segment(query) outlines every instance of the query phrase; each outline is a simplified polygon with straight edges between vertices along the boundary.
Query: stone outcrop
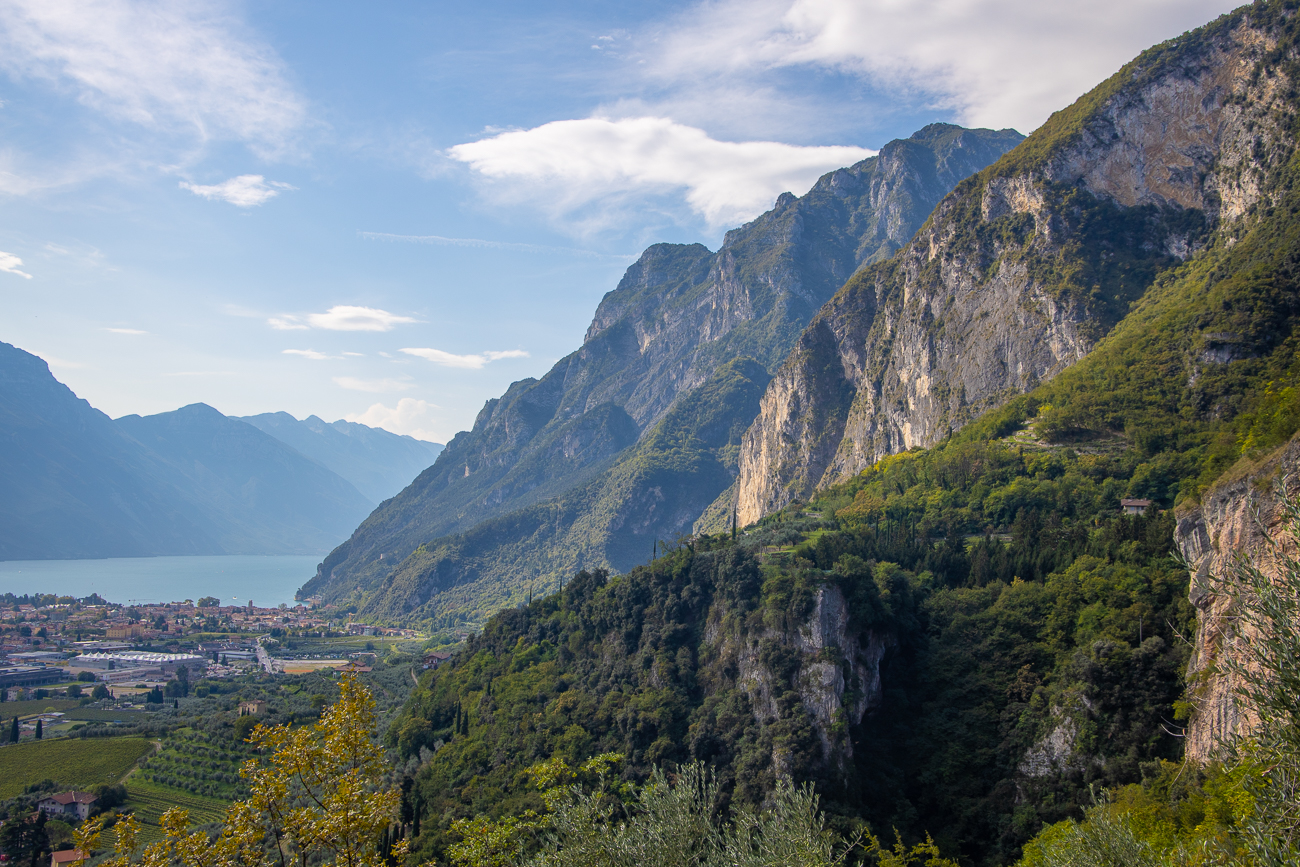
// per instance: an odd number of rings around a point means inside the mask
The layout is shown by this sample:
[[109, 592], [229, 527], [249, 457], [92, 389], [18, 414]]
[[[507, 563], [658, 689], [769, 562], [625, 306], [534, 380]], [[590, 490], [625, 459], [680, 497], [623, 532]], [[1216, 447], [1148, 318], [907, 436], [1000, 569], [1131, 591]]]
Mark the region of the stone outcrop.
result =
[[1254, 22], [1248, 9], [1145, 53], [1113, 78], [1052, 119], [1017, 148], [948, 195], [914, 239], [893, 258], [860, 271], [815, 317], [775, 376], [742, 448], [736, 497], [741, 523], [749, 523], [830, 483], [843, 480], [890, 453], [933, 445], [983, 412], [1049, 379], [1087, 354], [1164, 269], [1172, 267], [1218, 236], [1231, 244], [1242, 217], [1269, 201], [1267, 175], [1289, 156], [1287, 79], [1274, 68], [1272, 24]]
[[1240, 707], [1234, 695], [1234, 683], [1222, 664], [1223, 654], [1232, 652], [1232, 643], [1226, 640], [1235, 628], [1230, 597], [1222, 583], [1236, 558], [1246, 558], [1271, 577], [1277, 575], [1277, 554], [1297, 555], [1285, 530], [1281, 496], [1285, 487], [1293, 498], [1300, 490], [1300, 435], [1255, 467], [1239, 470], [1220, 482], [1202, 498], [1200, 506], [1179, 516], [1175, 540], [1191, 571], [1190, 599], [1198, 611], [1194, 650], [1188, 666], [1188, 696], [1194, 710], [1186, 731], [1186, 757], [1200, 763], [1218, 756], [1223, 745], [1234, 736], [1250, 734], [1259, 718], [1249, 707]]
[[[872, 631], [859, 634], [850, 628], [850, 616], [843, 593], [836, 585], [824, 585], [817, 590], [813, 610], [807, 622], [788, 632], [769, 629], [727, 648], [723, 655], [734, 661], [737, 683], [748, 695], [755, 719], [761, 726], [781, 719], [777, 698], [790, 687], [764, 661], [764, 644], [778, 646], [798, 660], [792, 682], [821, 744], [823, 762], [829, 767], [843, 770], [852, 767], [853, 749], [848, 730], [861, 723], [867, 712], [881, 704], [881, 661], [896, 642], [891, 634]], [[773, 755], [774, 766], [783, 771], [781, 755]]]
[[[348, 541], [331, 553], [302, 592], [337, 599], [360, 588], [373, 589], [420, 545], [578, 489], [623, 456], [663, 418], [679, 397], [706, 382], [722, 365], [747, 355], [770, 372], [777, 367], [818, 309], [860, 266], [889, 256], [909, 239], [941, 197], [965, 177], [995, 160], [1024, 137], [1013, 131], [970, 130], [935, 123], [906, 140], [889, 142], [876, 157], [826, 175], [803, 197], [783, 194], [772, 210], [730, 233], [716, 254], [701, 245], [656, 244], [648, 249], [599, 305], [581, 348], [558, 362], [542, 379], [518, 381], [501, 397], [487, 402], [470, 431], [458, 434], [430, 468], [401, 493], [375, 511]], [[702, 506], [668, 537], [689, 531]], [[704, 505], [728, 487], [729, 480], [705, 497]]]

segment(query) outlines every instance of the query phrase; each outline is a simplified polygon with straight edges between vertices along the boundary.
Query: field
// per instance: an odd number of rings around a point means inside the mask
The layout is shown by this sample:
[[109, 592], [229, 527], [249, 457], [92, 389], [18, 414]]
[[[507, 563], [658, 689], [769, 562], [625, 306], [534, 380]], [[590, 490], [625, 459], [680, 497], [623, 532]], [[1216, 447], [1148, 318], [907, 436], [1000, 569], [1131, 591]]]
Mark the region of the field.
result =
[[62, 739], [46, 741], [32, 741], [0, 748], [0, 800], [11, 798], [21, 793], [26, 786], [47, 779], [69, 788], [87, 789], [95, 785], [118, 782], [140, 758], [154, 749], [154, 744], [145, 738]]
[[128, 798], [126, 806], [132, 810], [141, 824], [141, 836], [145, 842], [152, 842], [162, 837], [158, 825], [158, 820], [165, 811], [174, 807], [179, 807], [188, 811], [191, 826], [223, 821], [228, 802], [210, 798], [202, 797], [168, 787], [139, 781], [139, 775], [133, 775], [128, 782]]
[[144, 711], [113, 709], [98, 709], [87, 708], [73, 710], [66, 713], [65, 719], [76, 721], [116, 722], [130, 722], [137, 721], [146, 717], [148, 712]]
[[39, 700], [10, 701], [0, 703], [0, 718], [7, 719], [15, 715], [23, 717], [44, 712], [48, 710], [65, 712], [71, 709], [79, 707], [79, 700], [57, 699], [43, 699]]

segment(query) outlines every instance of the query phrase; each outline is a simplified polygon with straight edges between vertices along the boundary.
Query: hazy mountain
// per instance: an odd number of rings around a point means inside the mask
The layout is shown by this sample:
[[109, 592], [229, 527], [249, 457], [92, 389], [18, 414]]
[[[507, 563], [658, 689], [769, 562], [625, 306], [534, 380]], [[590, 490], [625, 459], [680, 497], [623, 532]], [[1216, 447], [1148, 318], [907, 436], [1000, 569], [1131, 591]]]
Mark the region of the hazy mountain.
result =
[[443, 448], [442, 444], [429, 442], [342, 420], [327, 423], [313, 414], [301, 422], [285, 411], [244, 417], [239, 419], [291, 446], [302, 454], [319, 462], [350, 482], [364, 495], [375, 503], [380, 503], [401, 491], [421, 472], [432, 464]]
[[47, 559], [247, 553], [314, 553], [336, 544], [375, 506], [348, 481], [276, 438], [201, 404], [150, 417], [130, 416], [114, 421], [56, 380], [43, 359], [0, 342], [0, 559]]
[[173, 469], [53, 377], [44, 360], [6, 343], [0, 343], [0, 559], [45, 559], [222, 553], [222, 548], [200, 505], [169, 482]]
[[116, 425], [163, 459], [174, 472], [169, 481], [201, 500], [210, 516], [213, 530], [225, 553], [308, 553], [333, 544], [373, 508], [373, 504], [345, 479], [281, 441], [240, 420], [227, 417], [201, 402], [170, 412], [145, 417], [131, 415], [116, 419]]
[[[507, 580], [519, 594], [530, 580], [546, 586], [575, 566], [631, 566], [655, 543], [688, 532], [707, 506], [732, 484], [738, 445], [727, 437], [702, 451], [714, 451], [722, 472], [680, 473], [668, 489], [637, 468], [676, 462], [677, 453], [647, 454], [646, 437], [682, 397], [710, 382], [724, 366], [748, 357], [758, 363], [743, 379], [761, 384], [782, 361], [816, 311], [859, 267], [887, 256], [910, 238], [939, 199], [963, 178], [989, 164], [1024, 137], [1014, 131], [969, 130], [936, 123], [905, 140], [889, 142], [876, 157], [826, 175], [802, 198], [783, 193], [772, 210], [730, 233], [717, 253], [698, 245], [657, 244], [647, 249], [598, 307], [582, 347], [560, 361], [541, 380], [522, 380], [484, 407], [471, 431], [458, 434], [429, 469], [401, 494], [377, 509], [348, 541], [332, 552], [303, 592], [338, 598], [361, 586], [370, 610], [392, 611], [393, 605], [375, 595], [389, 577], [402, 570], [403, 606], [426, 604], [437, 589], [473, 581], [491, 596], [493, 580]], [[479, 540], [472, 570], [438, 557], [442, 572], [413, 574], [416, 563], [401, 565], [412, 552], [432, 550], [456, 545], [450, 536], [466, 533]], [[735, 391], [722, 430], [744, 430], [755, 414], [747, 385]], [[553, 514], [545, 518], [534, 508], [546, 501]], [[674, 431], [653, 442], [675, 443]], [[569, 539], [560, 557], [555, 539]], [[605, 487], [598, 497], [582, 492]]]

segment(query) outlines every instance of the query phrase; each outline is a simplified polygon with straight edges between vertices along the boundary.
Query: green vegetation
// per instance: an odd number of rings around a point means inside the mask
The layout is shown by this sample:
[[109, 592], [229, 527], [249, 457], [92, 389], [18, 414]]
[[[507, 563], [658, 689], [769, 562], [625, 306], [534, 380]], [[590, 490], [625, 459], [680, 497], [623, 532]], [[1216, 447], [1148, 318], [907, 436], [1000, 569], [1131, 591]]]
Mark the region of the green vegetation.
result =
[[26, 786], [48, 779], [68, 788], [88, 789], [95, 785], [116, 783], [144, 756], [154, 749], [153, 743], [142, 738], [107, 738], [95, 740], [63, 739], [28, 742], [0, 749], [0, 800], [20, 794]]
[[141, 838], [146, 842], [152, 842], [162, 839], [163, 835], [158, 819], [169, 809], [176, 808], [188, 811], [191, 823], [200, 826], [208, 826], [223, 821], [229, 802], [218, 799], [200, 797], [180, 790], [143, 781], [137, 772], [128, 781], [128, 795], [125, 806], [141, 824]]
[[1256, 732], [1227, 746], [1222, 760], [1201, 768], [1166, 764], [1141, 783], [1104, 793], [1082, 821], [1066, 820], [1047, 828], [1025, 847], [1024, 867], [1104, 867], [1115, 864], [1161, 867], [1220, 864], [1265, 865], [1295, 864], [1300, 857], [1300, 827], [1296, 822], [1296, 787], [1300, 777], [1300, 638], [1300, 561], [1291, 553], [1300, 541], [1300, 504], [1287, 502], [1287, 544], [1273, 544], [1259, 561], [1277, 565], [1278, 576], [1264, 574], [1257, 563], [1238, 562], [1226, 576], [1216, 576], [1232, 599], [1238, 638], [1226, 637], [1231, 646], [1221, 648], [1220, 669], [1232, 676], [1238, 705], [1257, 709], [1260, 718]]
[[[429, 542], [416, 550], [397, 570], [365, 594], [359, 612], [372, 618], [417, 623], [430, 632], [480, 624], [494, 611], [557, 587], [583, 563], [597, 563], [624, 570], [650, 559], [655, 546], [675, 536], [682, 514], [697, 515], [731, 484], [741, 438], [756, 410], [768, 377], [761, 365], [744, 357], [721, 366], [708, 381], [681, 397], [669, 412], [641, 441], [592, 481], [556, 499], [481, 523], [466, 533]], [[647, 521], [633, 516], [644, 513], [647, 495], [657, 502]]]

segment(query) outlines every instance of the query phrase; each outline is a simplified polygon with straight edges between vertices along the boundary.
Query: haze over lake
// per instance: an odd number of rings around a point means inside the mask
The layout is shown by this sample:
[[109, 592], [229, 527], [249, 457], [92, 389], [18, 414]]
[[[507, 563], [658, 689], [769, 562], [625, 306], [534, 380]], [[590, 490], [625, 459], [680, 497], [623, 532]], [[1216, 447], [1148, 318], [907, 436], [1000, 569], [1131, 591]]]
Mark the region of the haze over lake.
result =
[[251, 601], [259, 607], [272, 607], [282, 602], [294, 605], [294, 593], [313, 575], [323, 555], [228, 555], [220, 556], [175, 556], [81, 560], [0, 561], [0, 593], [53, 593], [81, 598], [96, 592], [108, 601], [122, 603], [170, 602], [216, 595], [223, 605], [244, 605]]

